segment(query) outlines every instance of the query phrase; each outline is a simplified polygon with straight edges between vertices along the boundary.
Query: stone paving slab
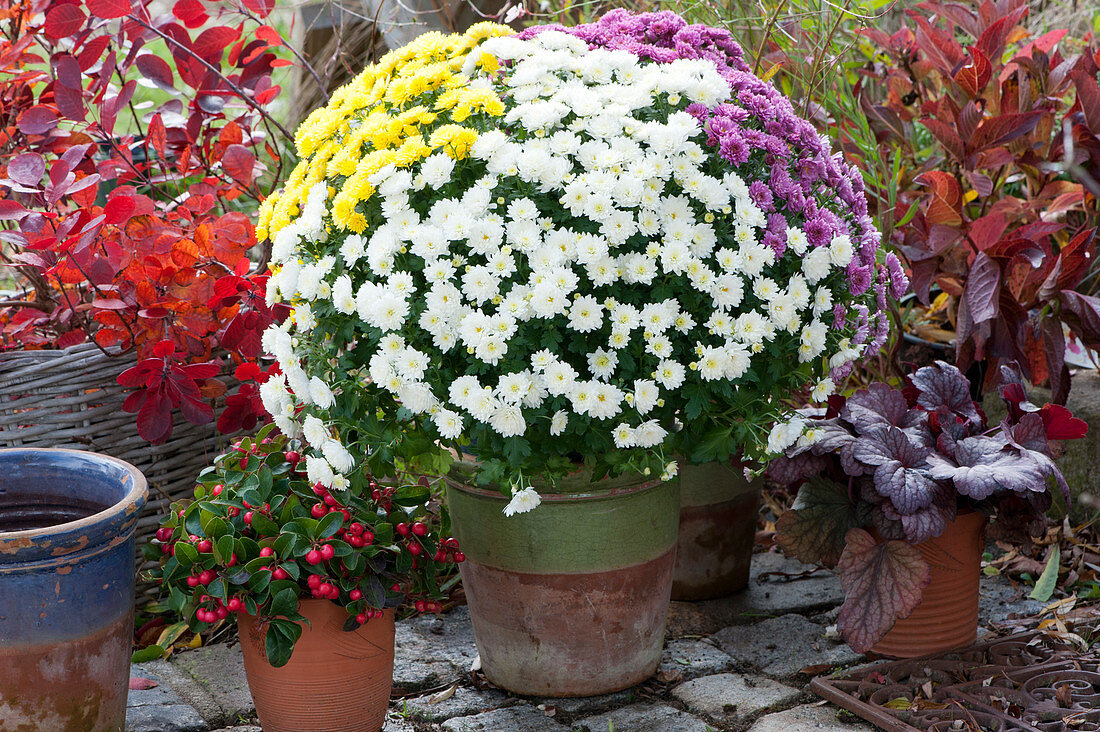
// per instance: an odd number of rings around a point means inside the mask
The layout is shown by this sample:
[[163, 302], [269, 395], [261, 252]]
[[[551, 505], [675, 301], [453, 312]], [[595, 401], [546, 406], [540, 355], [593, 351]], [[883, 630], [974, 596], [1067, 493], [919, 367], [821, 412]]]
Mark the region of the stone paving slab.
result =
[[182, 700], [169, 686], [164, 683], [162, 677], [146, 665], [134, 665], [130, 676], [144, 678], [157, 683], [157, 686], [147, 689], [131, 689], [128, 693], [126, 719], [126, 732], [201, 732], [209, 728], [206, 722], [195, 709]]
[[238, 644], [215, 644], [201, 648], [175, 654], [167, 661], [156, 661], [141, 665], [162, 675], [164, 681], [201, 715], [212, 728], [225, 727], [238, 723], [242, 719], [255, 718], [255, 708], [245, 677], [243, 657]]
[[413, 719], [441, 722], [451, 718], [473, 715], [489, 710], [519, 704], [519, 700], [509, 696], [503, 692], [495, 689], [482, 691], [458, 686], [448, 698], [433, 702], [441, 694], [429, 694], [419, 697], [399, 701], [395, 705], [400, 713]]
[[635, 704], [581, 720], [573, 726], [589, 732], [609, 732], [612, 728], [617, 732], [711, 732], [712, 728], [703, 720], [664, 704]]
[[801, 696], [801, 691], [766, 678], [752, 677], [729, 673], [701, 677], [684, 683], [674, 688], [670, 694], [684, 703], [691, 713], [704, 715], [723, 724], [733, 725], [763, 710], [793, 703]]
[[816, 704], [795, 707], [788, 710], [763, 716], [747, 732], [872, 732], [876, 728], [865, 722], [843, 722], [838, 719], [838, 708], [831, 706]]
[[[730, 625], [756, 622], [761, 619], [792, 613], [805, 614], [829, 609], [843, 602], [843, 595], [838, 576], [788, 558], [778, 553], [767, 552], [753, 555], [749, 584], [744, 590], [724, 598], [691, 603], [673, 602], [670, 607], [668, 638], [676, 638], [711, 634]], [[782, 575], [801, 575], [808, 573], [805, 577], [790, 580]]]
[[699, 677], [730, 671], [735, 663], [733, 658], [707, 640], [669, 640], [663, 652], [657, 674], [660, 682], [673, 683], [678, 680], [686, 681]]
[[788, 614], [749, 626], [731, 626], [715, 634], [713, 638], [720, 648], [736, 660], [761, 670], [770, 676], [787, 677], [794, 675], [804, 668], [821, 664], [846, 665], [859, 661], [862, 657], [841, 642], [825, 637], [825, 628], [797, 614]]
[[565, 732], [569, 729], [529, 704], [501, 709], [498, 709], [474, 715], [449, 719], [442, 724], [442, 729], [451, 732]]
[[632, 688], [608, 694], [589, 697], [547, 698], [541, 700], [541, 706], [554, 709], [558, 712], [569, 717], [575, 717], [581, 715], [587, 715], [603, 711], [610, 708], [630, 704], [634, 699], [634, 692]]

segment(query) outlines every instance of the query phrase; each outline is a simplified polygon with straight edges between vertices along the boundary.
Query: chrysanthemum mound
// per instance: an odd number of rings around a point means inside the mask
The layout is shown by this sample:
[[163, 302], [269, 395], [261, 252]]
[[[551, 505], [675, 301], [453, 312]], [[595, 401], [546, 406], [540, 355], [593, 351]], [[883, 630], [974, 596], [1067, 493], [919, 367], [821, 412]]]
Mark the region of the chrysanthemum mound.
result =
[[[802, 433], [780, 400], [803, 388], [824, 399], [863, 353], [877, 349], [885, 335], [887, 285], [904, 290], [904, 279], [892, 256], [877, 262], [879, 237], [868, 215], [860, 178], [772, 87], [751, 74], [727, 33], [685, 23], [670, 12], [638, 16], [614, 11], [598, 23], [568, 30], [545, 27], [516, 37], [506, 28], [485, 23], [460, 36], [426, 35], [368, 69], [304, 122], [297, 136], [301, 161], [281, 195], [265, 203], [260, 228], [275, 241], [269, 296], [291, 302], [295, 316], [264, 337], [286, 376], [265, 383], [263, 399], [285, 433], [303, 432], [311, 447], [310, 477], [337, 489], [356, 488], [357, 465], [367, 460], [379, 475], [448, 446], [478, 454], [484, 479], [507, 487], [549, 486], [583, 455], [597, 475], [630, 470], [671, 477], [677, 452], [708, 460], [740, 452], [751, 458], [789, 447]], [[514, 510], [538, 504], [526, 490]]]

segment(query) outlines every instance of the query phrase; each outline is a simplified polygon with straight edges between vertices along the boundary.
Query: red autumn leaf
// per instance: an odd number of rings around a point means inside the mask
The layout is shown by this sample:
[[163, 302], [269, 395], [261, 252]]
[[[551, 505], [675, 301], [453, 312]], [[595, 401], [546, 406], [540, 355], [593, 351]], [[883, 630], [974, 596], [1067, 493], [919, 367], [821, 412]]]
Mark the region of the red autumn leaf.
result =
[[239, 144], [232, 144], [226, 150], [222, 159], [222, 167], [233, 180], [246, 187], [252, 183], [255, 165], [255, 156], [249, 149]]
[[161, 358], [167, 358], [175, 353], [175, 344], [170, 340], [161, 340], [154, 346], [153, 351], [154, 356]]
[[239, 32], [235, 29], [228, 26], [215, 26], [206, 29], [195, 39], [192, 45], [192, 50], [200, 57], [212, 64], [218, 65], [226, 48], [230, 46], [239, 36]]
[[204, 5], [198, 0], [177, 0], [173, 4], [172, 11], [174, 16], [182, 22], [189, 28], [195, 29], [203, 26], [209, 18]]
[[158, 682], [142, 677], [130, 677], [129, 682], [129, 690], [145, 690], [155, 688], [158, 686]]
[[151, 81], [161, 89], [170, 93], [176, 93], [174, 82], [174, 76], [171, 68], [166, 61], [151, 52], [136, 56], [135, 64], [143, 76]]
[[264, 41], [273, 46], [279, 46], [283, 45], [283, 39], [276, 29], [268, 25], [262, 25], [256, 28], [255, 33], [256, 37]]
[[275, 0], [243, 0], [243, 3], [247, 8], [261, 17], [265, 17], [275, 8]]
[[[16, 220], [21, 219], [30, 213], [26, 208], [16, 201], [8, 199], [2, 199], [0, 202], [0, 220]], [[44, 259], [41, 266], [45, 266]]]
[[967, 142], [972, 152], [980, 152], [989, 148], [1007, 143], [1031, 132], [1043, 117], [1044, 112], [1040, 110], [1034, 110], [1029, 112], [1014, 114], [1003, 114], [997, 117], [984, 119], [977, 127]]
[[85, 72], [101, 59], [103, 52], [107, 47], [110, 41], [111, 37], [106, 34], [96, 36], [85, 43], [80, 51], [77, 55], [77, 60], [81, 71]]
[[90, 12], [95, 16], [102, 19], [110, 19], [123, 17], [132, 13], [132, 6], [130, 0], [87, 0], [87, 5]]
[[17, 154], [8, 161], [8, 177], [13, 181], [22, 185], [36, 188], [41, 185], [42, 179], [46, 169], [45, 159], [40, 154], [33, 152]]
[[54, 68], [56, 79], [54, 86], [54, 99], [60, 113], [64, 116], [75, 121], [84, 121], [86, 117], [86, 110], [84, 105], [81, 69], [76, 59], [71, 54], [63, 53], [54, 56]]
[[162, 389], [151, 390], [138, 412], [137, 425], [140, 436], [152, 444], [161, 444], [165, 442], [172, 432], [172, 403]]
[[224, 125], [219, 133], [218, 141], [223, 148], [227, 148], [235, 144], [239, 144], [243, 142], [243, 134], [239, 125], [233, 121], [229, 121]]
[[1088, 431], [1088, 426], [1086, 422], [1073, 416], [1069, 409], [1061, 405], [1048, 403], [1041, 408], [1040, 412], [1046, 432], [1047, 440], [1058, 440], [1079, 439], [1085, 437]]
[[17, 118], [16, 126], [24, 135], [42, 135], [57, 127], [58, 119], [58, 113], [47, 105], [35, 105], [24, 110]]
[[217, 376], [221, 370], [217, 363], [205, 363], [189, 364], [179, 367], [192, 379], [205, 379]]
[[932, 170], [917, 177], [916, 181], [931, 188], [932, 198], [925, 215], [928, 223], [933, 225], [956, 226], [962, 223], [961, 208], [962, 195], [961, 188], [955, 177], [944, 171]]
[[997, 263], [985, 252], [979, 252], [973, 261], [963, 294], [972, 322], [978, 324], [996, 317], [998, 312], [998, 306], [1001, 287], [1001, 270]]
[[48, 10], [45, 17], [44, 30], [47, 36], [57, 40], [73, 35], [82, 27], [87, 17], [78, 4], [73, 3], [57, 4]]
[[146, 135], [146, 141], [153, 149], [162, 161], [166, 156], [166, 131], [161, 114], [158, 112], [151, 118]]
[[281, 90], [280, 86], [277, 85], [256, 94], [256, 102], [262, 105], [269, 103], [277, 97]]
[[116, 195], [109, 200], [104, 208], [105, 223], [110, 224], [120, 224], [130, 219], [134, 214], [136, 207], [135, 201], [132, 196], [124, 195]]
[[67, 348], [87, 341], [87, 333], [82, 329], [76, 329], [65, 333], [60, 336], [57, 341], [58, 348]]
[[848, 532], [845, 549], [838, 564], [845, 601], [839, 612], [838, 627], [845, 640], [854, 651], [864, 653], [884, 637], [897, 620], [908, 616], [921, 601], [923, 588], [931, 581], [931, 571], [917, 547], [906, 542], [897, 540], [878, 542], [864, 529], [854, 528]]
[[976, 47], [967, 48], [970, 60], [955, 73], [954, 79], [969, 97], [976, 98], [986, 86], [992, 74], [992, 67], [986, 56]]
[[262, 372], [259, 366], [254, 362], [248, 361], [237, 366], [234, 372], [234, 377], [240, 382], [250, 381], [258, 377]]

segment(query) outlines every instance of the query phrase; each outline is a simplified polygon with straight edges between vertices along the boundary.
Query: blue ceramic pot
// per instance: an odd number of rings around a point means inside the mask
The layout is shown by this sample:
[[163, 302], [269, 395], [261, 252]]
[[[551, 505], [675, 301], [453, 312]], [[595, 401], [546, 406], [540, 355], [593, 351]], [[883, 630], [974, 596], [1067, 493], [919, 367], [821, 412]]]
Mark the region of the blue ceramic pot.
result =
[[145, 477], [129, 463], [95, 453], [58, 449], [0, 449], [0, 729], [33, 732], [123, 731], [133, 634], [134, 560], [134, 529], [148, 495]]

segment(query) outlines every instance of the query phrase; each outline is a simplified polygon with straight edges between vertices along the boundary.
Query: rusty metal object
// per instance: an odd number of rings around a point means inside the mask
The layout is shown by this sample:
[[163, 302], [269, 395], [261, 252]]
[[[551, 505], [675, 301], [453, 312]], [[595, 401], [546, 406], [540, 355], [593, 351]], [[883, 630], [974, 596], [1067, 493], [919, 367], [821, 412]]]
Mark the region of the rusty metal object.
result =
[[989, 641], [937, 657], [930, 656], [870, 666], [839, 678], [815, 677], [809, 689], [889, 732], [955, 732], [1095, 732], [1100, 729], [1100, 644], [1087, 651], [1044, 632], [1027, 632]]
[[745, 587], [748, 583], [756, 526], [760, 486], [746, 481], [741, 467], [717, 463], [700, 465], [682, 465], [680, 473], [681, 503], [676, 565], [671, 599], [682, 601], [695, 601], [726, 596]]
[[267, 732], [324, 732], [328, 730], [347, 732], [375, 732], [383, 727], [390, 699], [394, 661], [395, 624], [393, 609], [349, 632], [342, 630], [348, 616], [344, 608], [329, 601], [302, 599], [299, 610], [308, 620], [287, 664], [277, 668], [268, 665], [264, 648], [265, 629], [252, 615], [239, 615], [240, 637], [247, 679], [263, 729]]
[[460, 567], [483, 669], [492, 683], [520, 694], [557, 697], [590, 696], [613, 692], [642, 682], [656, 671], [662, 649], [675, 552], [673, 548], [655, 559], [621, 569], [576, 574], [558, 573], [522, 573], [483, 565], [469, 558]]
[[148, 491], [143, 475], [128, 463], [101, 455], [76, 450], [0, 449], [0, 729], [24, 732], [122, 732], [124, 724], [133, 631], [134, 561], [134, 530]]

